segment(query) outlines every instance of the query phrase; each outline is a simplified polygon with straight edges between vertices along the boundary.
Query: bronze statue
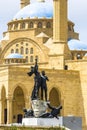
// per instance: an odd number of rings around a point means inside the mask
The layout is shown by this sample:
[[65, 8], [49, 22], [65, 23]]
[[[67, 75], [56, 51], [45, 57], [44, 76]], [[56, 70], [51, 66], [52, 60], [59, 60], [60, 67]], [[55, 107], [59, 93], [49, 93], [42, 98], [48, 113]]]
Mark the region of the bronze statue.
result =
[[[45, 97], [46, 103], [51, 110], [51, 112], [44, 113], [41, 115], [37, 117], [48, 118], [46, 117], [51, 118], [52, 118], [56, 117], [58, 120], [58, 116], [56, 115], [60, 114], [60, 109], [61, 111], [62, 107], [61, 105], [57, 108], [50, 106], [50, 105], [47, 101], [47, 86], [46, 81], [49, 81], [48, 77], [46, 76], [45, 71], [42, 71], [40, 75], [40, 72], [38, 70], [37, 58], [36, 60], [35, 58], [35, 65], [33, 66], [31, 66], [31, 71], [27, 73], [30, 77], [31, 76], [34, 74], [34, 86], [31, 97], [31, 100], [38, 100], [39, 98], [39, 90], [41, 87], [41, 97], [42, 101], [44, 97], [43, 98], [43, 94], [45, 94]], [[34, 114], [34, 110], [31, 109], [31, 110], [24, 109], [23, 112], [24, 110], [25, 115], [23, 115], [27, 118], [28, 117], [34, 117], [35, 115]]]
[[35, 66], [33, 66], [35, 67], [31, 66], [31, 71], [27, 73], [29, 76], [32, 76], [32, 74], [36, 75], [34, 77], [34, 88], [32, 92], [31, 98], [32, 100], [40, 98], [39, 97], [39, 89], [41, 85], [41, 76], [39, 72], [38, 71], [37, 59], [35, 59]]
[[62, 106], [61, 105], [57, 107], [58, 108], [51, 106], [49, 103], [47, 104], [48, 106], [51, 110], [49, 117], [52, 117], [50, 116], [55, 117], [58, 119], [59, 119], [58, 116], [60, 113], [61, 108], [62, 110]]
[[24, 118], [34, 117], [34, 113], [32, 109], [28, 109], [24, 108], [23, 110], [24, 114]]
[[59, 119], [58, 115], [59, 115], [62, 108], [62, 106], [61, 105], [57, 107], [58, 108], [51, 106], [48, 102], [47, 104], [48, 106], [51, 110], [51, 112], [49, 112], [45, 113], [40, 116], [42, 118], [52, 118], [57, 117], [55, 118]]
[[43, 92], [45, 92], [45, 99], [47, 102], [47, 86], [46, 81], [49, 81], [48, 77], [45, 75], [45, 71], [42, 71], [41, 74], [41, 98], [43, 101]]
[[34, 77], [34, 88], [32, 92], [31, 98], [32, 100], [40, 98], [39, 97], [39, 90], [41, 87], [41, 98], [43, 101], [43, 94], [45, 91], [45, 99], [47, 102], [47, 86], [46, 81], [49, 81], [48, 77], [45, 75], [45, 71], [42, 71], [40, 75], [40, 72], [38, 70], [37, 58], [36, 60], [35, 58], [35, 66], [33, 66], [35, 67], [31, 66], [31, 71], [27, 73], [29, 76], [32, 76], [32, 74], [36, 75]]

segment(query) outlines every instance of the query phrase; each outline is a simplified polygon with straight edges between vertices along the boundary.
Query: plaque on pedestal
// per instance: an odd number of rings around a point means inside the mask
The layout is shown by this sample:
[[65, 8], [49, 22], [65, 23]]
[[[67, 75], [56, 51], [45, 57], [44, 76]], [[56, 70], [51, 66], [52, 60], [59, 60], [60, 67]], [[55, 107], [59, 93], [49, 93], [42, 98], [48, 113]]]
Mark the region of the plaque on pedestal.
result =
[[63, 126], [63, 118], [61, 117], [58, 118], [60, 119], [54, 118], [23, 118], [22, 123], [22, 125], [29, 126], [35, 126], [46, 127], [50, 127]]

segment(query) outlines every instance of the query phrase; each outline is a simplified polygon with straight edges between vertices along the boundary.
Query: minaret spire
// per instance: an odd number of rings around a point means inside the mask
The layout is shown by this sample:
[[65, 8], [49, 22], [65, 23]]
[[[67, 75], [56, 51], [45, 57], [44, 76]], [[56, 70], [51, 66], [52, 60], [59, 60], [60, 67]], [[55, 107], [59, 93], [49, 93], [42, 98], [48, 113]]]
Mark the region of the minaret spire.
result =
[[21, 9], [28, 5], [29, 3], [30, 5], [30, 0], [20, 0], [20, 3]]
[[67, 42], [67, 0], [53, 0], [54, 7], [53, 18], [53, 39], [55, 43], [57, 43], [60, 42], [58, 43], [63, 42]]
[[64, 62], [67, 56], [68, 51], [67, 42], [67, 36], [68, 38], [67, 29], [67, 0], [53, 0], [53, 44], [50, 50], [49, 57], [49, 64], [51, 68], [60, 69], [64, 69]]

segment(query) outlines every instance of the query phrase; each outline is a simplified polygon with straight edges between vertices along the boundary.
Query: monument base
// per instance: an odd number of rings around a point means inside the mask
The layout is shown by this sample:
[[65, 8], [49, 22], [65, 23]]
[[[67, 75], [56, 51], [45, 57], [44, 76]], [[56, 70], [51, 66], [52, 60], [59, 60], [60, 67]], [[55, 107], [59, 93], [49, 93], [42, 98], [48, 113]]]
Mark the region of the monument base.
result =
[[61, 117], [58, 118], [60, 119], [54, 118], [23, 118], [22, 121], [22, 125], [29, 126], [39, 126], [46, 127], [50, 127], [53, 126], [51, 127], [59, 126], [63, 126], [63, 118]]

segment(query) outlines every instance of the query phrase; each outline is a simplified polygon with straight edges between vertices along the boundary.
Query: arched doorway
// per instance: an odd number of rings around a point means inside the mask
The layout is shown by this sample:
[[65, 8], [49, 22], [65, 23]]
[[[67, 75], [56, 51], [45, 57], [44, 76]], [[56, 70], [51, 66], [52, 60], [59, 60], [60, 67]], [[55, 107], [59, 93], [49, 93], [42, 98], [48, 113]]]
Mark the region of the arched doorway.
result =
[[57, 106], [56, 107], [60, 105], [60, 93], [56, 88], [52, 88], [49, 95], [50, 104], [53, 106]]
[[16, 87], [16, 89], [14, 90], [13, 99], [13, 123], [18, 122], [16, 123], [21, 123], [22, 122], [22, 118], [24, 113], [23, 114], [23, 109], [25, 106], [24, 94], [22, 88], [20, 86]]
[[1, 109], [2, 121], [1, 122], [5, 124], [7, 123], [7, 107], [6, 94], [5, 87], [3, 85], [1, 92], [1, 98], [2, 102]]

